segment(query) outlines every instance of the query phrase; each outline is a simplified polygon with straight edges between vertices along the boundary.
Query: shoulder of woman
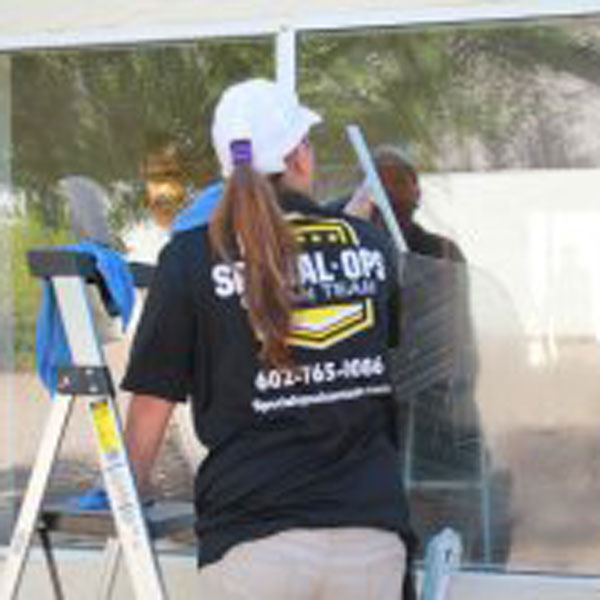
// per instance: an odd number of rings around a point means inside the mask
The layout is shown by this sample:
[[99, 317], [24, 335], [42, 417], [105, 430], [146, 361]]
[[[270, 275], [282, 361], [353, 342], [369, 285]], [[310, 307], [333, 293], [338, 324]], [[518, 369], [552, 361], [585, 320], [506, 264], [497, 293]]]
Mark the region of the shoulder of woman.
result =
[[169, 241], [162, 250], [160, 256], [161, 261], [169, 261], [181, 259], [190, 261], [194, 257], [203, 257], [208, 251], [208, 228], [205, 224], [188, 230], [174, 233]]

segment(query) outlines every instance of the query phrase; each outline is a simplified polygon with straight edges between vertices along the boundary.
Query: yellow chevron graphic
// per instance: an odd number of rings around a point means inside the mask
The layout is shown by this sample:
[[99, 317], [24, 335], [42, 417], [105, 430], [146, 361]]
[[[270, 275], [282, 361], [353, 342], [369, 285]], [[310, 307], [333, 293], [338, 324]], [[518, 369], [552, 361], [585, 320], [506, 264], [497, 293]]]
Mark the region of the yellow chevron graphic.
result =
[[360, 302], [294, 310], [292, 331], [288, 339], [289, 344], [295, 346], [316, 349], [323, 349], [331, 346], [371, 327], [374, 323], [374, 311], [372, 299], [368, 299]]
[[297, 241], [301, 244], [318, 244], [325, 243], [345, 245], [358, 245], [358, 238], [356, 233], [351, 225], [345, 221], [337, 219], [326, 219], [315, 222], [297, 219], [297, 215], [292, 215], [291, 220]]

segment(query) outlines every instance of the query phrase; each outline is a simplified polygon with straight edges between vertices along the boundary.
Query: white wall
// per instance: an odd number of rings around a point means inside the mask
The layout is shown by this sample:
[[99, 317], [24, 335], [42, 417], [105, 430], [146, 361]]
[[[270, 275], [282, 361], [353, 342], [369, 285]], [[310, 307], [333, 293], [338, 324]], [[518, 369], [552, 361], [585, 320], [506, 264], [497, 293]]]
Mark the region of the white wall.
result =
[[477, 295], [483, 288], [477, 286], [477, 277], [494, 280], [510, 296], [526, 334], [533, 337], [540, 336], [600, 337], [600, 205], [598, 201], [600, 186], [600, 169], [540, 170], [460, 173], [423, 176], [423, 206], [418, 218], [432, 228], [457, 240], [475, 271], [472, 290], [475, 303], [486, 301]]

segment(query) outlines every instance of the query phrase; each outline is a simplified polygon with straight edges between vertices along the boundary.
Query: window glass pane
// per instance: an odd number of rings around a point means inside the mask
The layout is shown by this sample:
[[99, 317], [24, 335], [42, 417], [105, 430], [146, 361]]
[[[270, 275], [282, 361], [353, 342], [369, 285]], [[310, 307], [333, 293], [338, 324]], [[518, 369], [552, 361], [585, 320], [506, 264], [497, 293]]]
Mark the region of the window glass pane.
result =
[[[12, 517], [11, 502], [22, 494], [50, 408], [49, 396], [35, 373], [35, 339], [36, 319], [41, 297], [41, 284], [29, 275], [25, 254], [32, 246], [73, 242], [77, 236], [67, 210], [68, 199], [84, 191], [106, 201], [111, 242], [133, 253], [155, 255], [168, 236], [166, 219], [218, 174], [210, 145], [210, 127], [213, 105], [218, 95], [230, 82], [252, 76], [274, 77], [273, 42], [270, 38], [205, 40], [195, 43], [61, 51], [14, 52], [5, 77], [0, 61], [0, 198], [2, 234], [0, 238], [0, 389], [2, 396], [0, 419], [0, 543], [7, 543]], [[51, 494], [77, 494], [99, 483], [96, 454], [82, 403], [78, 403], [66, 434], [60, 458], [51, 479]], [[156, 480], [156, 495], [169, 498], [190, 498], [191, 490], [192, 435], [188, 416], [183, 407], [161, 457]], [[124, 368], [130, 335], [105, 347], [115, 380], [119, 381]], [[144, 177], [176, 187], [177, 194], [158, 195], [157, 204], [150, 207], [150, 194], [144, 185]], [[3, 202], [3, 187], [12, 176], [12, 192], [7, 207]], [[170, 148], [176, 147], [180, 161], [175, 170]]]
[[598, 574], [600, 488], [595, 475], [600, 467], [598, 388], [600, 301], [598, 259], [600, 216], [596, 195], [600, 183], [599, 100], [600, 29], [597, 19], [418, 30], [370, 30], [302, 35], [300, 50], [300, 94], [307, 103], [323, 113], [325, 124], [314, 136], [320, 170], [319, 189], [323, 201], [341, 201], [362, 178], [343, 127], [358, 122], [372, 147], [388, 144], [417, 169], [418, 178], [387, 174], [396, 206], [404, 205], [408, 187], [419, 207], [403, 229], [411, 251], [404, 272], [403, 346], [395, 366], [399, 385], [405, 460], [402, 474], [408, 489], [416, 528], [424, 542], [445, 524], [462, 533], [467, 563], [560, 572]]
[[8, 534], [8, 526], [12, 520], [12, 509], [9, 499], [14, 488], [13, 481], [14, 447], [12, 440], [12, 374], [14, 367], [13, 336], [13, 305], [10, 260], [11, 240], [10, 195], [9, 191], [10, 175], [10, 60], [8, 56], [0, 55], [0, 400], [0, 534], [3, 542]]

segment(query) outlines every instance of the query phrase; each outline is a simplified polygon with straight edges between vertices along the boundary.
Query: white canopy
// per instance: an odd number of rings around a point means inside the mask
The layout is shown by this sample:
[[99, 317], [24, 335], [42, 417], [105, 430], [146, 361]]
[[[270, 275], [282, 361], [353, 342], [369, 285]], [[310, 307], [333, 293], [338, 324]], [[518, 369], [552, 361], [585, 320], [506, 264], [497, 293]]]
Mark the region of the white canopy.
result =
[[216, 1], [200, 0], [2, 0], [0, 4], [0, 50], [103, 44], [128, 43], [140, 41], [177, 40], [217, 36], [269, 34], [286, 29], [334, 29], [364, 26], [381, 26], [523, 18], [539, 16], [561, 16], [600, 13], [600, 2], [596, 0], [515, 0], [511, 2], [504, 0], [341, 0], [223, 0]]

